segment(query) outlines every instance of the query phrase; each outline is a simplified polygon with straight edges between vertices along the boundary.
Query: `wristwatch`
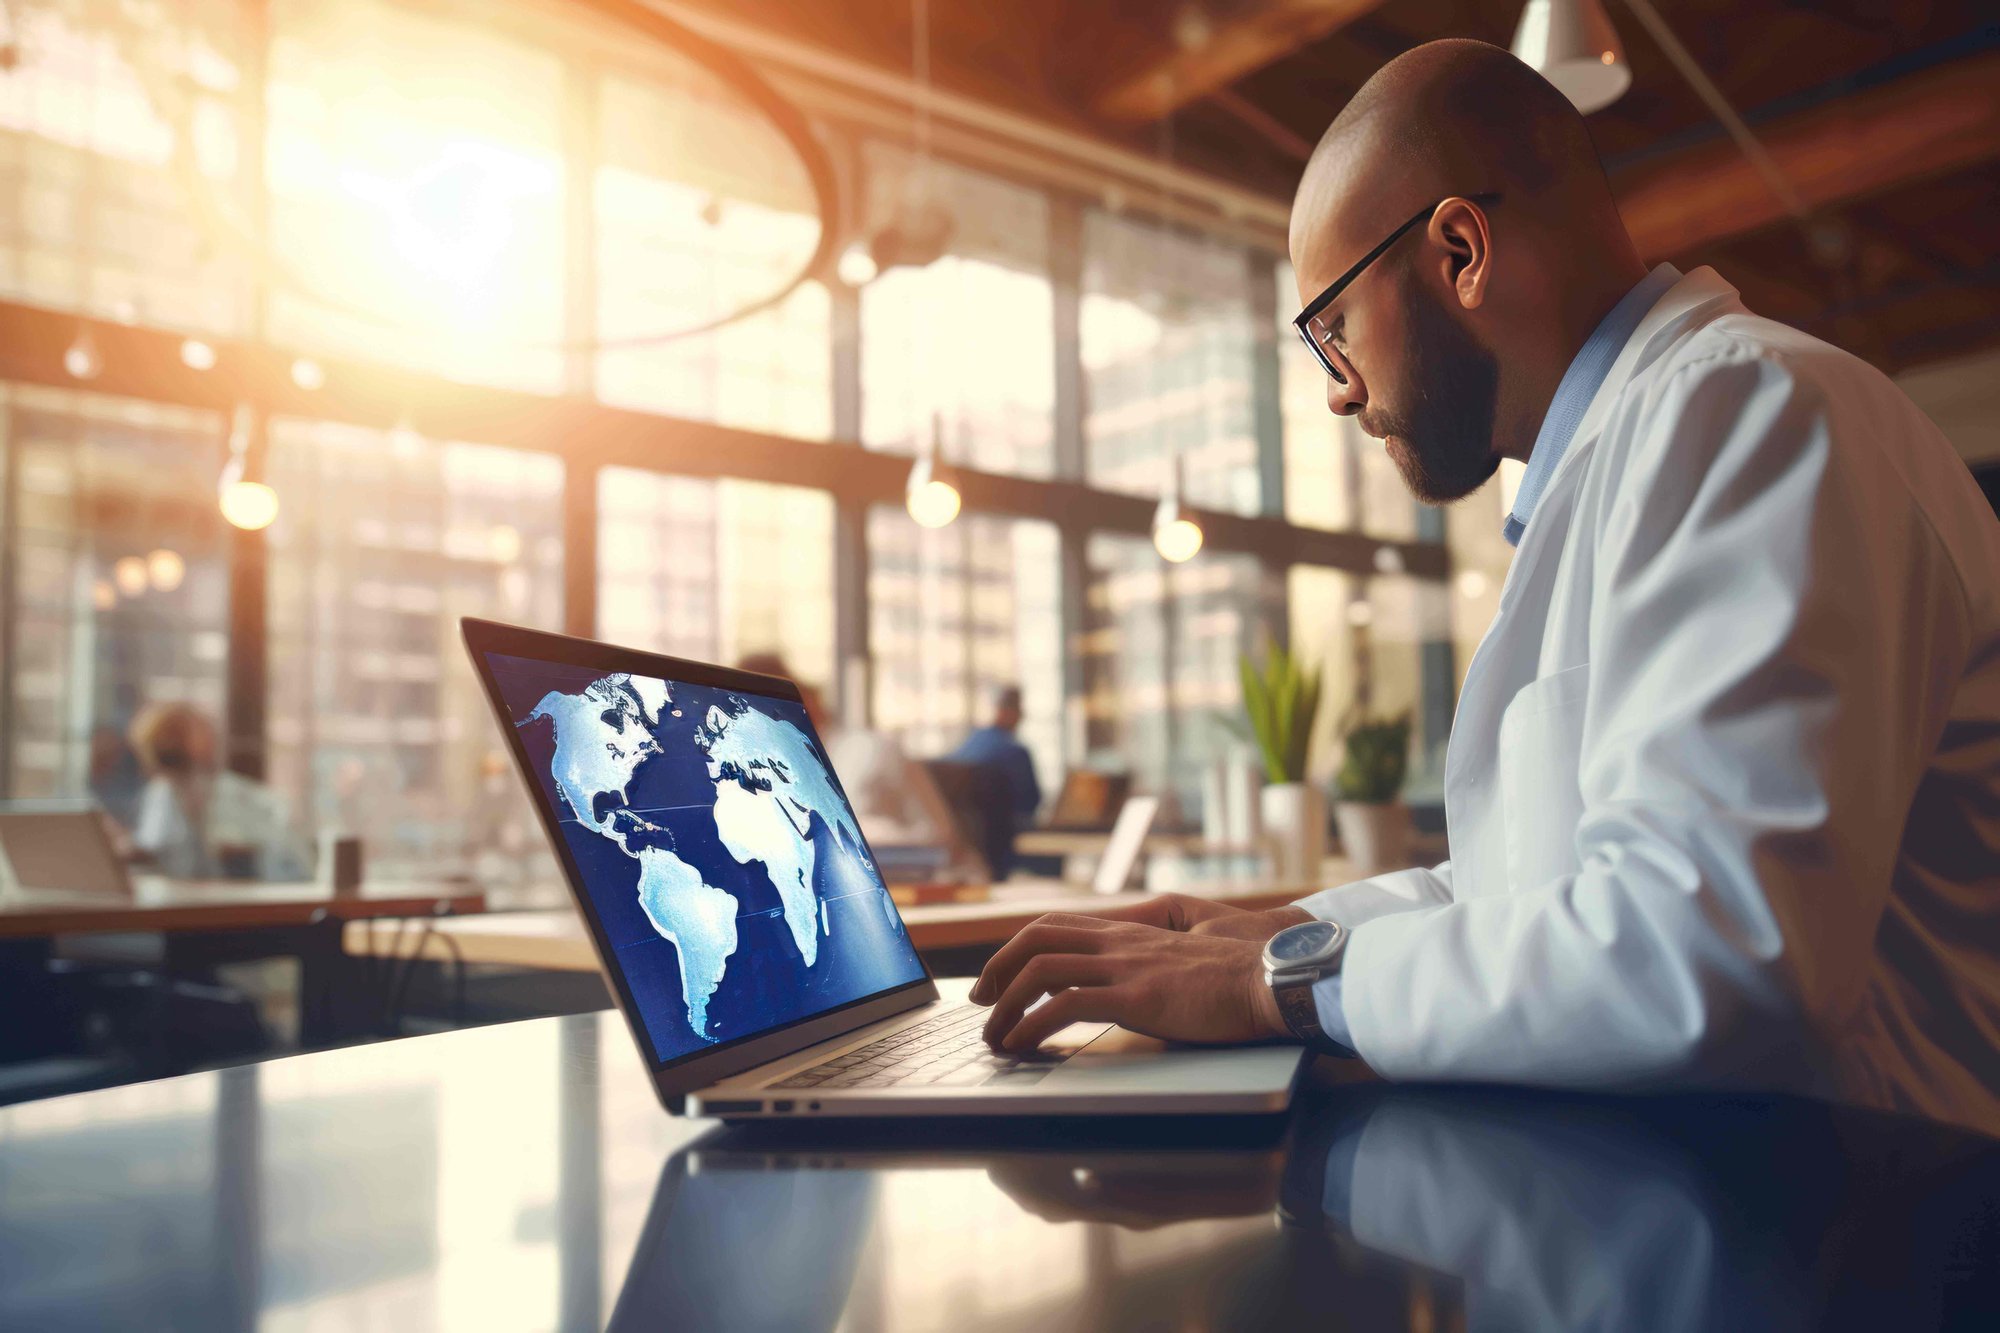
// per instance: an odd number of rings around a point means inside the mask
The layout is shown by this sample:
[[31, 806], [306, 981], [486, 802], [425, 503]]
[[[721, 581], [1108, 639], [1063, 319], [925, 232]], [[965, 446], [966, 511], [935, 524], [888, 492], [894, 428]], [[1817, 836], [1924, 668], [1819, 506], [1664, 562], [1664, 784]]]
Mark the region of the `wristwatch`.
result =
[[1313, 1050], [1352, 1059], [1356, 1053], [1333, 1039], [1321, 1028], [1313, 988], [1316, 981], [1338, 974], [1349, 937], [1348, 929], [1336, 922], [1315, 920], [1287, 927], [1271, 938], [1262, 952], [1266, 983], [1272, 988], [1280, 1013], [1291, 1032]]

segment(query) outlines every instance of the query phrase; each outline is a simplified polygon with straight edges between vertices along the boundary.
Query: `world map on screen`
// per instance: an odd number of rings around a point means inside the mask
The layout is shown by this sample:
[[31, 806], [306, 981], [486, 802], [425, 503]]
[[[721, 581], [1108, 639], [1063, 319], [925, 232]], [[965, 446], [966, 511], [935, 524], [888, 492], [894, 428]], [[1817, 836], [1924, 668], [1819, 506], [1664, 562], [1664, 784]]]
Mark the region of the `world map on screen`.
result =
[[660, 1060], [748, 1036], [922, 977], [922, 969], [803, 708], [790, 700], [620, 673], [598, 675], [572, 666], [492, 655], [494, 674], [634, 1000]]

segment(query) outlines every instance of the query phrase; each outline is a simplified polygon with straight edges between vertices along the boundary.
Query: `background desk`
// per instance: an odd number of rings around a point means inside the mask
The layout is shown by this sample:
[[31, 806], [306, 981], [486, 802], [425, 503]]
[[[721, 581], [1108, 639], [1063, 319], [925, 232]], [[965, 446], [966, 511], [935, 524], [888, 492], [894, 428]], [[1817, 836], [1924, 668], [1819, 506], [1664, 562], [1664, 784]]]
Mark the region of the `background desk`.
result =
[[[487, 896], [462, 882], [382, 883], [340, 898], [311, 883], [281, 884], [143, 878], [132, 897], [30, 890], [0, 896], [0, 1010], [34, 1019], [0, 1034], [0, 1100], [120, 1079], [161, 1076], [256, 1052], [322, 1047], [358, 1037], [381, 1035], [378, 979], [341, 949], [342, 925], [484, 911]], [[295, 959], [297, 972], [266, 988], [267, 1004], [253, 1015], [248, 999], [222, 981], [217, 969], [276, 959]]]
[[1354, 1084], [1351, 1066], [1321, 1065], [1286, 1123], [966, 1126], [724, 1131], [660, 1111], [621, 1022], [584, 1014], [332, 1051], [0, 1109], [0, 1328], [173, 1331], [308, 1328], [511, 1330], [1015, 1331], [1546, 1328], [1995, 1327], [2000, 1310], [2000, 1143], [1934, 1126], [1786, 1100], [1583, 1098]]

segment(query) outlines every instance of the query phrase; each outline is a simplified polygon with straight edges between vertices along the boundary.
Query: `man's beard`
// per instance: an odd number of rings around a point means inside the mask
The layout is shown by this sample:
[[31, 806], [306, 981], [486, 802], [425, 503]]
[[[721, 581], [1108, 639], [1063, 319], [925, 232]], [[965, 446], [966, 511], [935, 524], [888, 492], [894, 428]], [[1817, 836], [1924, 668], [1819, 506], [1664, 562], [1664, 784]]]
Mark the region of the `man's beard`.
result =
[[1407, 301], [1410, 334], [1403, 358], [1404, 382], [1412, 387], [1416, 401], [1403, 412], [1364, 410], [1359, 419], [1367, 433], [1389, 441], [1388, 452], [1417, 500], [1436, 506], [1469, 496], [1497, 470], [1499, 460], [1494, 445], [1498, 369], [1496, 359], [1407, 273], [1402, 282]]

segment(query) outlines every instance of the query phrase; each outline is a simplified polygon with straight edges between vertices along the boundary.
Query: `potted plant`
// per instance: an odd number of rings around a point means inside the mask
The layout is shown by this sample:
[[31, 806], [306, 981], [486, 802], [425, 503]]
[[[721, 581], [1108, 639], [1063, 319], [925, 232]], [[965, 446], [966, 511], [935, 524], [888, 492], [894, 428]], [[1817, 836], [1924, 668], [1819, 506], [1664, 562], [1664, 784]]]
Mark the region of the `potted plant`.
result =
[[1407, 770], [1411, 722], [1407, 712], [1396, 717], [1372, 718], [1364, 711], [1356, 711], [1344, 727], [1344, 757], [1335, 777], [1335, 818], [1344, 853], [1360, 873], [1371, 874], [1406, 866], [1410, 833], [1410, 813], [1400, 798]]
[[1317, 667], [1307, 670], [1284, 648], [1272, 647], [1261, 672], [1246, 653], [1238, 660], [1248, 724], [1269, 784], [1261, 792], [1260, 807], [1264, 829], [1275, 849], [1275, 872], [1285, 883], [1317, 888], [1326, 851], [1326, 811], [1321, 791], [1307, 780], [1310, 742], [1321, 699], [1321, 672]]

